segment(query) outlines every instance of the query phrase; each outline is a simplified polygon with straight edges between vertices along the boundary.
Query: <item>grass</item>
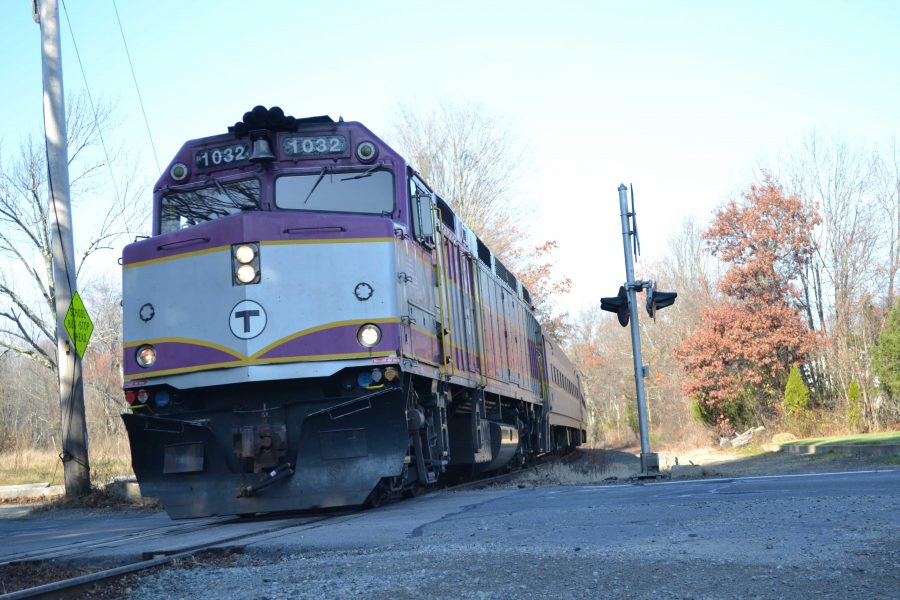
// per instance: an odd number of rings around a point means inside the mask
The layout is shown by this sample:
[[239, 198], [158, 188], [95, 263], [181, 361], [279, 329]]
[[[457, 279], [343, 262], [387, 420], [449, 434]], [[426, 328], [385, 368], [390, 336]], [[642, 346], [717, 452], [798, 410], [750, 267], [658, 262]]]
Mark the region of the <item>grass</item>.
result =
[[844, 436], [812, 438], [803, 439], [789, 442], [781, 445], [808, 445], [812, 446], [833, 445], [879, 445], [900, 444], [900, 431], [883, 432], [868, 434], [860, 434]]
[[619, 466], [584, 468], [585, 467], [557, 463], [545, 467], [534, 469], [515, 481], [515, 483], [534, 487], [562, 485], [591, 485], [600, 483], [609, 478], [626, 479], [636, 474], [636, 469]]
[[13, 485], [33, 483], [42, 483], [46, 482], [55, 485], [63, 483], [63, 466], [55, 452], [47, 450], [25, 449], [0, 453], [0, 485]]
[[[48, 483], [52, 485], [60, 485], [64, 483], [63, 466], [56, 452], [52, 450], [23, 449], [0, 453], [0, 486], [34, 483]], [[101, 486], [111, 481], [116, 475], [131, 475], [130, 456], [116, 455], [109, 451], [99, 452], [92, 449], [90, 459], [92, 485]]]

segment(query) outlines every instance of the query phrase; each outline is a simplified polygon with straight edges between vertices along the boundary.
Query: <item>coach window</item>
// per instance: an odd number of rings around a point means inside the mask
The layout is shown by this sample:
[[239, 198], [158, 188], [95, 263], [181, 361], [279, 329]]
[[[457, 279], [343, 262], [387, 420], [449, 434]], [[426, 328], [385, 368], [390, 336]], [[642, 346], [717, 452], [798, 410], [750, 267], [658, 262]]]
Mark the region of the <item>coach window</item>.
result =
[[260, 182], [256, 179], [225, 183], [214, 180], [212, 184], [181, 191], [177, 188], [172, 189], [160, 200], [160, 234], [166, 233], [243, 211], [252, 211], [259, 210], [260, 196]]
[[385, 216], [394, 213], [394, 186], [393, 175], [390, 171], [382, 169], [371, 169], [360, 171], [330, 170], [323, 166], [320, 171], [302, 174], [284, 175], [277, 178], [275, 184], [275, 203], [278, 208], [292, 210], [380, 214]]
[[409, 182], [412, 222], [415, 239], [429, 248], [434, 248], [434, 224], [432, 214], [432, 209], [434, 201], [434, 195], [428, 191], [422, 182], [415, 177], [410, 177]]

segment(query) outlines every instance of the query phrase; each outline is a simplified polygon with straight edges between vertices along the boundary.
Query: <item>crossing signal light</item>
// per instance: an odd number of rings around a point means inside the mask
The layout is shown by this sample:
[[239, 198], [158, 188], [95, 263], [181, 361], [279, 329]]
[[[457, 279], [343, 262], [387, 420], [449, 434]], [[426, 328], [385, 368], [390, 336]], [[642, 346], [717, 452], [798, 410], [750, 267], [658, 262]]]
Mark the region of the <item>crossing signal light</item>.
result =
[[630, 316], [628, 298], [624, 286], [620, 286], [618, 295], [614, 297], [601, 297], [601, 310], [617, 313], [618, 322], [624, 327], [628, 325]]
[[666, 292], [655, 290], [652, 286], [648, 288], [647, 293], [646, 310], [650, 317], [655, 319], [655, 314], [657, 310], [670, 306], [674, 303], [677, 297], [677, 292]]

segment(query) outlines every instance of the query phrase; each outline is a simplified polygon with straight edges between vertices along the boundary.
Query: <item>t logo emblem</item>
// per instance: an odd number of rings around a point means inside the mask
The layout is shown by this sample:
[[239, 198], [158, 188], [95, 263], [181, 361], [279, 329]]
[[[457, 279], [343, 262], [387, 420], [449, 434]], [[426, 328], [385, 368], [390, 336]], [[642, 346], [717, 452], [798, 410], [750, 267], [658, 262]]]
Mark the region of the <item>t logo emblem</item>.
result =
[[257, 337], [265, 329], [267, 322], [267, 316], [263, 307], [259, 304], [251, 300], [243, 300], [233, 307], [230, 312], [229, 321], [229, 326], [232, 334], [241, 339], [251, 339]]
[[234, 319], [243, 319], [243, 332], [248, 333], [251, 331], [250, 326], [250, 318], [257, 316], [260, 314], [258, 310], [245, 310], [241, 311], [234, 312]]

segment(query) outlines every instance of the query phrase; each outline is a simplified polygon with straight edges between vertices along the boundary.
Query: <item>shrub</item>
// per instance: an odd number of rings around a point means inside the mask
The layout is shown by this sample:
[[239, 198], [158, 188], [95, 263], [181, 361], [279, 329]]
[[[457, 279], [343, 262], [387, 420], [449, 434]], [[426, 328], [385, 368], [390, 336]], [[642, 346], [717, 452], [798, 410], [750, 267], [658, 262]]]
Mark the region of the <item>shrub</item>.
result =
[[889, 314], [888, 321], [880, 335], [878, 344], [873, 351], [873, 365], [877, 373], [882, 386], [893, 399], [900, 399], [900, 302], [896, 302]]
[[863, 414], [863, 409], [860, 396], [860, 388], [857, 380], [852, 380], [848, 392], [848, 402], [846, 412], [846, 416], [848, 425], [853, 431], [858, 432], [863, 431], [864, 427]]
[[795, 364], [791, 369], [785, 389], [784, 396], [783, 405], [785, 413], [793, 417], [802, 418], [807, 412], [809, 408], [809, 389], [803, 381], [798, 366]]

